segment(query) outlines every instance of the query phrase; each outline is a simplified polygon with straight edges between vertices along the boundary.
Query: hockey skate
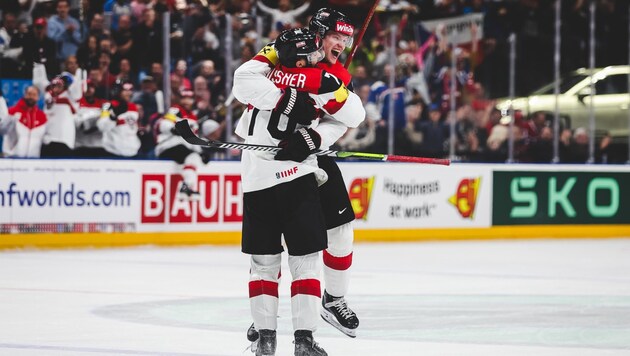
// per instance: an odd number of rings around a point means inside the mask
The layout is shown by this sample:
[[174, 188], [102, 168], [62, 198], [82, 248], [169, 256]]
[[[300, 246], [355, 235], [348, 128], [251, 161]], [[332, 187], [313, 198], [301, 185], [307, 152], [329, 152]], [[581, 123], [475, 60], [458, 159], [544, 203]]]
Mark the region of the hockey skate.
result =
[[333, 297], [324, 290], [324, 295], [322, 298], [322, 303], [323, 307], [320, 312], [322, 318], [331, 325], [350, 337], [355, 338], [356, 336], [356, 330], [359, 325], [359, 321], [356, 315], [347, 305], [344, 297]]
[[296, 330], [294, 334], [295, 338], [294, 342], [295, 346], [294, 356], [326, 356], [328, 355], [314, 340], [311, 330]]
[[180, 189], [177, 195], [177, 198], [181, 200], [195, 201], [199, 201], [200, 199], [200, 194], [199, 192], [194, 190], [185, 183], [182, 182], [181, 188]]
[[249, 348], [251, 349], [252, 353], [255, 353], [257, 349], [258, 345], [258, 342], [259, 334], [255, 327], [253, 322], [249, 328], [248, 327], [247, 334], [247, 340], [251, 342], [251, 346]]
[[[257, 356], [275, 356], [276, 348], [276, 331], [274, 330], [262, 329], [257, 332], [254, 328], [253, 323], [248, 332], [248, 340], [252, 341], [251, 350]], [[253, 331], [250, 339], [250, 330]]]

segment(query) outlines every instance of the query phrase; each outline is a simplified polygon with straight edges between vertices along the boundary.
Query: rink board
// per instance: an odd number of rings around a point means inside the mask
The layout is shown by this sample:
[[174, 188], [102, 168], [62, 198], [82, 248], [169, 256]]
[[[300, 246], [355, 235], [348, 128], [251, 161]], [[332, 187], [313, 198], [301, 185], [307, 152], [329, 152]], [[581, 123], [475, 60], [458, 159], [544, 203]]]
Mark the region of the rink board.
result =
[[[486, 165], [454, 164], [449, 167], [401, 163], [350, 162], [340, 164], [355, 214], [356, 240], [361, 241], [396, 241], [566, 237], [607, 237], [630, 236], [630, 166], [543, 165]], [[242, 218], [242, 191], [239, 162], [212, 162], [200, 169], [198, 185], [204, 199], [198, 202], [182, 202], [174, 197], [182, 181], [176, 164], [165, 161], [97, 160], [6, 160], [0, 160], [0, 247], [53, 246], [117, 246], [147, 244], [239, 244]]]

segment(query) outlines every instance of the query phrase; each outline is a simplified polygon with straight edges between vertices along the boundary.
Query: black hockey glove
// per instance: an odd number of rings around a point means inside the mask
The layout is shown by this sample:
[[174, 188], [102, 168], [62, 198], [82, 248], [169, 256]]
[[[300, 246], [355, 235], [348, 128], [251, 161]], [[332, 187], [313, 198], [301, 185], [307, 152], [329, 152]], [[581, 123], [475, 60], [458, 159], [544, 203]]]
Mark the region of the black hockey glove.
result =
[[175, 126], [174, 126], [170, 129], [170, 133], [175, 136], [180, 136], [180, 134], [177, 130]]
[[283, 95], [278, 102], [275, 109], [286, 115], [291, 119], [300, 124], [308, 126], [313, 120], [317, 118], [319, 111], [315, 106], [315, 102], [307, 92], [298, 91], [293, 88], [287, 87], [284, 91]]
[[275, 155], [275, 160], [282, 160], [280, 161], [291, 160], [297, 162], [302, 162], [311, 154], [321, 146], [321, 138], [319, 134], [312, 129], [302, 128], [292, 134], [288, 139], [281, 141], [279, 145], [282, 149]]
[[118, 104], [119, 105], [113, 106], [113, 111], [115, 115], [115, 116], [119, 116], [119, 115], [124, 113], [128, 111], [128, 103], [125, 101], [119, 101]]

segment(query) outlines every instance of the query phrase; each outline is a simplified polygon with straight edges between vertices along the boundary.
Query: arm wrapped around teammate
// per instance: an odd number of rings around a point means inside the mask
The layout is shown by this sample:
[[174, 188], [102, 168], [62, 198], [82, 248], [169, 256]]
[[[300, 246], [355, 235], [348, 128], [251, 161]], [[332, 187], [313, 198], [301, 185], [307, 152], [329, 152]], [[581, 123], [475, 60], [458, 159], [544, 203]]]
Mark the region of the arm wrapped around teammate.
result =
[[282, 149], [275, 155], [275, 160], [291, 160], [297, 162], [302, 162], [311, 154], [321, 146], [321, 137], [317, 132], [309, 128], [302, 128], [291, 134], [288, 139], [281, 141], [279, 145]]
[[304, 125], [310, 125], [313, 120], [317, 118], [319, 111], [315, 106], [315, 102], [307, 92], [303, 92], [287, 86], [275, 109], [276, 109], [298, 123]]

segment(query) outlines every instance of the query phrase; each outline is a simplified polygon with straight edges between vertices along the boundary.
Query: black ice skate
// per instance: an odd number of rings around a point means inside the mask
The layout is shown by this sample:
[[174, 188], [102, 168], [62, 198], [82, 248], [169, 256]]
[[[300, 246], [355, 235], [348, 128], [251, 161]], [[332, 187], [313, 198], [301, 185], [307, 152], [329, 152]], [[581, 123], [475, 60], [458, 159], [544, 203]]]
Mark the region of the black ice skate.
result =
[[[252, 344], [252, 352], [255, 352], [255, 356], [275, 356], [276, 348], [276, 330], [262, 329], [257, 332], [254, 330], [258, 336], [256, 342]], [[248, 340], [250, 335], [248, 329]], [[250, 329], [253, 329], [253, 323], [252, 326]]]
[[247, 334], [247, 338], [251, 343], [250, 350], [251, 348], [252, 353], [255, 353], [257, 349], [258, 346], [258, 342], [259, 334], [255, 327], [253, 322], [249, 328], [248, 327]]
[[324, 290], [324, 295], [322, 298], [322, 302], [323, 308], [320, 313], [323, 319], [331, 325], [350, 337], [355, 338], [356, 336], [356, 330], [359, 325], [359, 321], [356, 315], [347, 305], [344, 297], [333, 297]]
[[194, 190], [187, 185], [187, 184], [182, 182], [181, 188], [180, 189], [177, 195], [177, 198], [181, 200], [185, 200], [196, 201], [200, 200], [200, 194], [199, 192]]
[[315, 342], [313, 338], [312, 331], [308, 330], [296, 330], [294, 334], [295, 338], [294, 342], [295, 348], [294, 356], [327, 356], [328, 354], [320, 347]]

